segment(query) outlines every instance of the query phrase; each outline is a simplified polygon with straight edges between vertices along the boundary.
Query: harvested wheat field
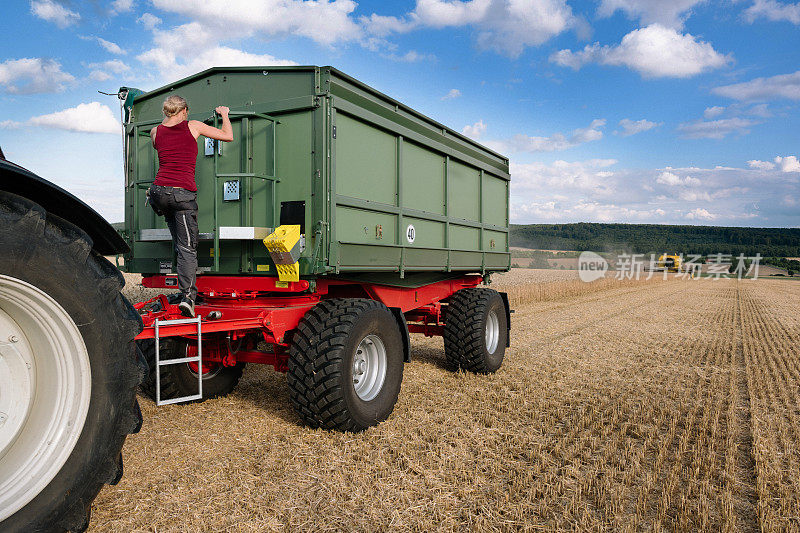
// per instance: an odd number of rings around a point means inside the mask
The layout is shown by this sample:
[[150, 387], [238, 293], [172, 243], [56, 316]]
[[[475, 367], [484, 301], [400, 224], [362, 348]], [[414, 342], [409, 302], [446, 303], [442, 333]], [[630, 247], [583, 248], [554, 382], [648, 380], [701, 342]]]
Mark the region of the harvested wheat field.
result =
[[510, 289], [515, 308], [511, 348], [499, 373], [488, 376], [452, 373], [445, 369], [442, 340], [414, 336], [413, 363], [406, 365], [400, 400], [390, 420], [361, 434], [342, 434], [303, 428], [289, 405], [284, 376], [265, 367], [250, 366], [237, 390], [231, 396], [198, 404], [158, 408], [143, 398], [144, 427], [125, 444], [125, 475], [117, 487], [105, 487], [93, 506], [92, 531], [293, 531], [514, 530], [775, 531], [800, 529], [800, 314], [800, 283], [775, 280], [677, 280], [621, 283], [606, 279], [591, 285], [519, 271], [497, 279], [497, 287]]

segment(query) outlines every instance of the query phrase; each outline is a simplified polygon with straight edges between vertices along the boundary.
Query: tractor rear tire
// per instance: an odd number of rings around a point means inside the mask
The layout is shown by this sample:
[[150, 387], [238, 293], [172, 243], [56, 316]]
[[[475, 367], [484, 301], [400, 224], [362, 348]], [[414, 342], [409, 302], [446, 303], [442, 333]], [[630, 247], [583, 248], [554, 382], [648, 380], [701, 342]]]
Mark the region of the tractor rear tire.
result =
[[[166, 365], [161, 367], [161, 400], [167, 400], [197, 394], [197, 375], [189, 365], [185, 364]], [[203, 398], [194, 402], [201, 402], [205, 400], [228, 395], [235, 389], [243, 373], [246, 363], [239, 363], [232, 367], [219, 366], [208, 371], [208, 375], [203, 377]], [[141, 387], [142, 394], [155, 401], [156, 393], [155, 372], [157, 371], [155, 363], [155, 341], [151, 339], [140, 341], [140, 346], [150, 369], [149, 375]], [[164, 360], [186, 357], [187, 342], [179, 338], [165, 338], [160, 341], [160, 358]]]
[[289, 354], [287, 379], [291, 403], [304, 423], [313, 428], [357, 432], [375, 425], [389, 417], [397, 401], [401, 386], [403, 370], [403, 340], [399, 325], [391, 311], [382, 303], [367, 299], [331, 299], [320, 303], [306, 313], [293, 336]]
[[453, 369], [485, 374], [495, 372], [500, 368], [508, 342], [508, 323], [505, 305], [499, 293], [493, 289], [481, 288], [468, 288], [456, 292], [450, 299], [445, 318], [444, 339], [445, 353], [448, 363]]
[[45, 211], [41, 206], [23, 197], [0, 191], [0, 386], [0, 527], [3, 532], [58, 531], [82, 531], [88, 527], [90, 506], [104, 484], [115, 484], [122, 476], [121, 450], [127, 434], [137, 432], [143, 423], [135, 392], [146, 372], [146, 365], [133, 339], [143, 329], [139, 315], [120, 292], [125, 279], [111, 263], [94, 251], [91, 238], [76, 226]]

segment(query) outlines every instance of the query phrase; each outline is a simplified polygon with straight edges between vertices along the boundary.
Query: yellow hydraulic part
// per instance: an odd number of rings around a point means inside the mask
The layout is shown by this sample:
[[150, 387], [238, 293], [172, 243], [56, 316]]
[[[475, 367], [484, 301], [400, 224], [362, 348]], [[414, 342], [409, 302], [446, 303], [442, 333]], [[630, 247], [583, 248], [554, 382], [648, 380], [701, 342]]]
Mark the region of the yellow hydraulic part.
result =
[[298, 261], [301, 253], [301, 240], [300, 225], [281, 225], [263, 241], [269, 252], [278, 272], [280, 282], [299, 281], [299, 265]]

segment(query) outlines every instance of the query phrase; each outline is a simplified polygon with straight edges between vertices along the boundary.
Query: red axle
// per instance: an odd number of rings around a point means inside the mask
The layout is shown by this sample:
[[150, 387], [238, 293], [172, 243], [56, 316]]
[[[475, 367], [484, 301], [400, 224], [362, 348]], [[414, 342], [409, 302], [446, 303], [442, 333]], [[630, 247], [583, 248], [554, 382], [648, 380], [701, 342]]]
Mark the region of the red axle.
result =
[[[481, 283], [482, 276], [468, 275], [413, 288], [408, 288], [324, 278], [312, 283], [307, 280], [282, 284], [275, 278], [247, 276], [199, 276], [196, 283], [200, 297], [194, 311], [202, 318], [201, 326], [203, 337], [203, 363], [231, 366], [239, 362], [272, 364], [277, 370], [285, 371], [288, 358], [287, 334], [296, 328], [304, 315], [324, 298], [357, 297], [374, 299], [405, 314], [409, 331], [430, 336], [443, 335], [444, 319], [441, 303], [460, 289], [474, 287]], [[164, 294], [135, 306], [141, 312], [158, 301], [159, 309], [141, 313], [145, 328], [136, 339], [155, 338], [155, 322], [183, 318], [177, 306], [169, 303]], [[177, 337], [196, 338], [197, 325], [191, 324], [159, 324], [159, 337]], [[272, 352], [258, 351], [251, 346], [235, 350], [231, 349], [234, 340], [254, 333], [272, 347]], [[159, 275], [144, 277], [142, 285], [153, 288], [168, 288], [176, 286], [176, 277]]]

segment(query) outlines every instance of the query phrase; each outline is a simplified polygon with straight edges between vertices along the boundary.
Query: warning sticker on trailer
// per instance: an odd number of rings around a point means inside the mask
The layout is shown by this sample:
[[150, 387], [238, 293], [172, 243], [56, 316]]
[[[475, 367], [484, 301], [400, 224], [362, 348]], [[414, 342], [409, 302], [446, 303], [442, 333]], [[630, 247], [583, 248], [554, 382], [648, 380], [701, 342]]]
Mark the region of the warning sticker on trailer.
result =
[[415, 240], [415, 227], [411, 224], [410, 223], [407, 227], [406, 232], [406, 237], [409, 244], [413, 244]]

